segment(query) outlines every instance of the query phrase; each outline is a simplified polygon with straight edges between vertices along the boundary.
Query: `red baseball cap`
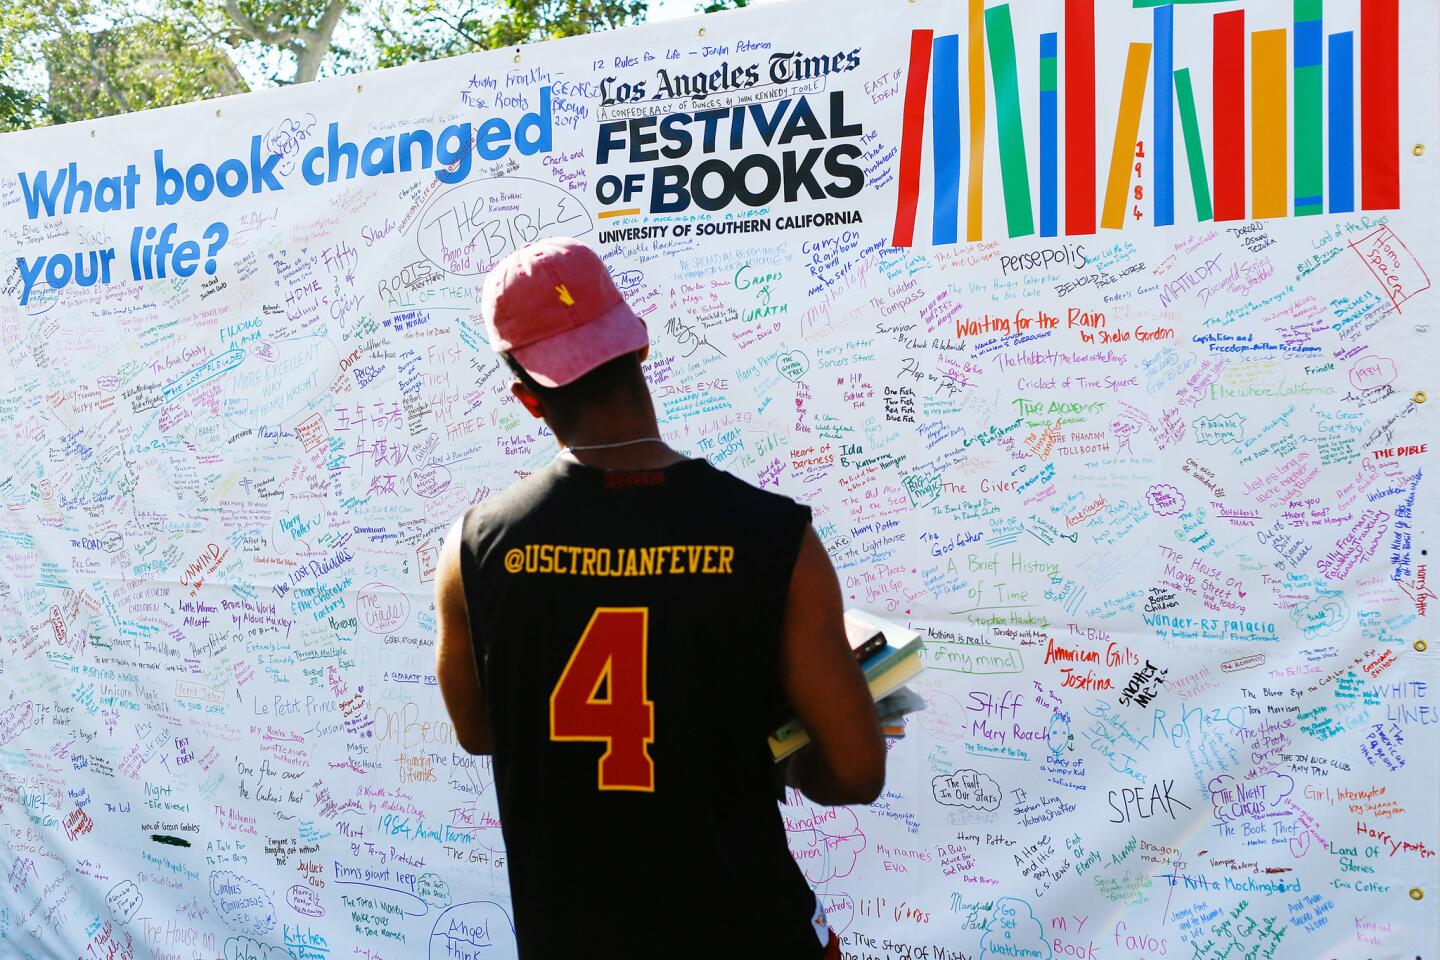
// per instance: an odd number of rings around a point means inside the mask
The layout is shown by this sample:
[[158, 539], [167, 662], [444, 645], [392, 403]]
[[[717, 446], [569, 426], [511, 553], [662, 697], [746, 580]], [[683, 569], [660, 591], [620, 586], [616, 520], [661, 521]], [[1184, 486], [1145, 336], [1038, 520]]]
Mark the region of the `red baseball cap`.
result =
[[648, 346], [648, 332], [643, 322], [627, 305], [598, 254], [574, 238], [556, 237], [537, 240], [509, 254], [488, 273], [482, 293], [482, 310], [493, 350], [507, 352], [542, 386], [565, 386], [606, 361]]

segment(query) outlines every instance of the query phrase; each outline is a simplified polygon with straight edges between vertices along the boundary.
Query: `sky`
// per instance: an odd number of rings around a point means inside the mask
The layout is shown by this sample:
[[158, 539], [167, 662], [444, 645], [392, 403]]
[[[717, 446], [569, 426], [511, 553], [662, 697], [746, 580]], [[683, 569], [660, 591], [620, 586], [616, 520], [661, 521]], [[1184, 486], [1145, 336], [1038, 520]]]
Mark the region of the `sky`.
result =
[[698, 4], [692, 0], [651, 0], [648, 18], [651, 22], [678, 18], [693, 15]]
[[[651, 0], [648, 20], [652, 22], [673, 19], [694, 15], [697, 7], [702, 5], [694, 0]], [[776, 2], [779, 0], [751, 0], [751, 5], [755, 6]]]
[[[276, 72], [289, 73], [291, 62], [272, 49], [262, 49], [251, 44], [252, 48], [236, 54], [237, 67], [252, 89], [263, 89], [271, 86], [268, 78]], [[671, 20], [695, 15], [703, 0], [650, 0], [648, 22]], [[337, 42], [354, 47], [362, 46], [366, 41], [363, 30], [359, 29], [362, 18], [352, 18], [342, 22], [336, 36]], [[781, 0], [750, 0], [752, 6], [774, 3]], [[322, 71], [322, 77], [328, 75]]]

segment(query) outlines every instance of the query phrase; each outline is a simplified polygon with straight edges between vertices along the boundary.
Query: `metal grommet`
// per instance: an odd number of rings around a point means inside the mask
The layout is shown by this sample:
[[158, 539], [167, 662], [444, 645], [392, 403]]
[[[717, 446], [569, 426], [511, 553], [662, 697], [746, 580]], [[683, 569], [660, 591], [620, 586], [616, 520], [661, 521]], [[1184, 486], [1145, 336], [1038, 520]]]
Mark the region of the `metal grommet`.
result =
[[1418, 652], [1425, 652], [1428, 648], [1428, 644], [1426, 640], [1422, 639], [1416, 639], [1413, 644], [1413, 648]]
[[517, 51], [513, 58], [513, 62], [517, 64], [521, 62], [521, 54]]
[[1420, 901], [1424, 896], [1424, 891], [1420, 888], [1416, 887], [1410, 889], [1409, 894], [1412, 900]]
[[97, 136], [96, 132], [93, 128], [90, 132], [90, 137], [94, 138]]
[[1413, 154], [1418, 157], [1423, 156], [1426, 148], [1423, 144], [1416, 144], [1412, 149]]
[[215, 111], [215, 115], [217, 118], [222, 116], [222, 109], [218, 108]]
[[1416, 391], [1412, 398], [1415, 403], [1420, 404], [1425, 403], [1428, 398], [1426, 393], [1423, 391]]
[[702, 26], [698, 28], [698, 35], [703, 37], [706, 33], [706, 27]]
[[363, 84], [356, 84], [356, 92], [359, 93], [363, 92]]

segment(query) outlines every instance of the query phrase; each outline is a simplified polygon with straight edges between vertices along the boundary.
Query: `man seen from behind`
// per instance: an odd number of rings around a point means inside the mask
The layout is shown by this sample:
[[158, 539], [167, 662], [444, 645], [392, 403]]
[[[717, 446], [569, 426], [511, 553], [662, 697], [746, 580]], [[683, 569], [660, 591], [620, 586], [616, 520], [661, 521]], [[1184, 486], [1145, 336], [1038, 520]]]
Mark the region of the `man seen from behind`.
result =
[[491, 753], [521, 960], [747, 958], [814, 960], [841, 955], [822, 908], [788, 850], [766, 735], [792, 715], [804, 722], [813, 744], [790, 760], [785, 779], [819, 804], [870, 803], [884, 784], [884, 743], [865, 681], [845, 638], [839, 583], [804, 506], [672, 450], [662, 439], [641, 364], [649, 349], [646, 327], [620, 295], [598, 255], [576, 240], [539, 240], [509, 255], [487, 277], [482, 304], [490, 340], [515, 375], [510, 391], [532, 416], [543, 418], [562, 448], [556, 457], [531, 475], [461, 514], [446, 538], [437, 572], [437, 680], [461, 745], [471, 753]]

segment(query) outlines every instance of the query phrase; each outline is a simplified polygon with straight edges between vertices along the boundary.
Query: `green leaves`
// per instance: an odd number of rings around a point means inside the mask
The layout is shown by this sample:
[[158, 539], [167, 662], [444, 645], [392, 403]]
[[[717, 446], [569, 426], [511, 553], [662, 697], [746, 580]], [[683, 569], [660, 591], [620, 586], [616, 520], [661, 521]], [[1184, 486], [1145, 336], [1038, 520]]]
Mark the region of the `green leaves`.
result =
[[11, 82], [0, 86], [0, 130], [96, 118], [138, 109], [168, 105], [241, 92], [249, 89], [225, 51], [185, 21], [138, 15], [123, 6], [97, 0], [0, 0], [0, 73]]
[[644, 0], [492, 0], [483, 3], [472, 0], [407, 0], [397, 13], [384, 10], [368, 27], [376, 53], [376, 66], [385, 67], [418, 60], [427, 60], [610, 29], [643, 22], [648, 7]]
[[[243, 92], [251, 89], [240, 69], [276, 84], [305, 82], [321, 75], [335, 75], [617, 28], [645, 20], [647, 0], [307, 0], [0, 0], [0, 131], [86, 119]], [[743, 6], [747, 0], [723, 0], [710, 7]]]

